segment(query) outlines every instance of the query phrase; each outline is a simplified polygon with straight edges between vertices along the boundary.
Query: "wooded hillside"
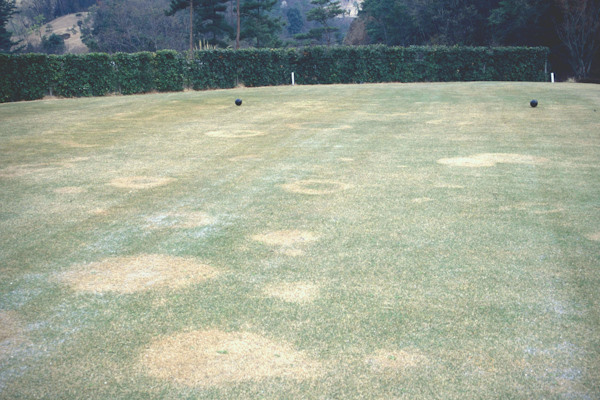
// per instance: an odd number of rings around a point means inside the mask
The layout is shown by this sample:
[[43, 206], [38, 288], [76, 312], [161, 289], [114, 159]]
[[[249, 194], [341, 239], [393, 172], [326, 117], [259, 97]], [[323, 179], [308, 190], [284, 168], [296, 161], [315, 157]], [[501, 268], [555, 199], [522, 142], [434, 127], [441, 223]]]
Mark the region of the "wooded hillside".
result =
[[[121, 52], [154, 51], [164, 49], [186, 50], [219, 47], [295, 47], [311, 45], [366, 44], [382, 44], [396, 46], [424, 45], [469, 46], [545, 46], [551, 49], [550, 59], [553, 70], [562, 78], [575, 77], [582, 80], [600, 77], [600, 0], [364, 0], [360, 2], [327, 0], [47, 0], [0, 0], [0, 2], [17, 5], [18, 13], [14, 14], [7, 26], [14, 38], [21, 39], [37, 36], [39, 44], [22, 41], [21, 51], [58, 52], [68, 50], [45, 24], [55, 18], [65, 14], [89, 11], [89, 17], [71, 28], [78, 33], [91, 51], [112, 53]], [[349, 33], [348, 28], [354, 20]]]

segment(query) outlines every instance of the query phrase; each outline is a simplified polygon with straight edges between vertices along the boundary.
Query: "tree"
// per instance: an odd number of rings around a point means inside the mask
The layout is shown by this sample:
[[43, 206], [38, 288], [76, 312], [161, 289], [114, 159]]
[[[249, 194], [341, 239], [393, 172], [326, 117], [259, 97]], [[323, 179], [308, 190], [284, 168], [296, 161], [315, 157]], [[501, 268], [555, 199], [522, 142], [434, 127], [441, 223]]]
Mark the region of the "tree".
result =
[[161, 49], [172, 49], [181, 51], [186, 49], [188, 26], [186, 16], [169, 17], [165, 16], [164, 11], [170, 0], [103, 0], [99, 5], [90, 9], [91, 14], [88, 23], [82, 29], [84, 43], [93, 51], [108, 52], [108, 53], [121, 52], [155, 51]]
[[50, 37], [43, 36], [41, 44], [43, 51], [48, 54], [63, 54], [66, 49], [65, 43], [63, 37], [62, 37], [54, 33], [49, 36]]
[[493, 33], [493, 41], [498, 44], [505, 45], [533, 46], [541, 44], [548, 35], [547, 29], [544, 29], [543, 21], [547, 18], [550, 4], [544, 0], [503, 0], [499, 2], [498, 7], [492, 10], [488, 19]]
[[287, 30], [290, 35], [294, 35], [300, 33], [304, 26], [304, 22], [300, 10], [297, 8], [289, 8], [286, 13], [287, 21], [288, 21], [287, 26]]
[[328, 46], [331, 45], [332, 34], [340, 29], [332, 26], [331, 27], [330, 21], [337, 17], [345, 14], [345, 10], [342, 9], [338, 0], [311, 0], [311, 4], [315, 6], [307, 13], [307, 20], [316, 22], [321, 26], [319, 27], [310, 29], [307, 34], [296, 35], [296, 38], [301, 39], [311, 39], [321, 42], [325, 36], [325, 42]]
[[53, 12], [54, 16], [57, 17], [69, 14], [87, 10], [92, 5], [96, 4], [97, 0], [54, 0], [55, 2]]
[[367, 31], [369, 38], [376, 43], [383, 43], [387, 45], [400, 45], [405, 46], [418, 43], [414, 16], [409, 11], [408, 5], [404, 2], [393, 0], [365, 0], [359, 13], [359, 17], [366, 21]]
[[281, 32], [283, 23], [279, 17], [274, 17], [270, 14], [273, 8], [277, 3], [278, 0], [245, 0], [241, 6], [241, 19], [242, 29], [240, 38], [255, 41], [255, 47], [279, 47], [280, 41], [277, 34]]
[[[225, 20], [225, 13], [227, 9], [227, 0], [193, 0], [193, 30], [196, 34], [196, 39], [202, 39], [207, 40], [211, 45], [227, 46], [223, 39], [232, 34], [232, 29]], [[166, 15], [171, 16], [175, 15], [179, 11], [188, 9], [190, 4], [190, 0], [171, 0], [169, 7], [166, 12]]]
[[590, 73], [594, 59], [597, 55], [600, 48], [600, 0], [558, 0], [558, 4], [562, 11], [562, 21], [558, 24], [557, 31], [559, 38], [568, 50], [568, 61], [572, 68], [574, 73], [577, 78], [587, 78]]
[[5, 28], [12, 15], [15, 14], [16, 10], [15, 0], [0, 0], [0, 52], [10, 52], [12, 47], [18, 43], [11, 40], [12, 33]]
[[496, 0], [365, 0], [359, 15], [367, 24], [368, 34], [372, 41], [393, 45], [423, 45], [432, 44], [455, 45], [482, 45], [486, 44], [490, 35], [487, 32], [489, 10], [497, 4]]

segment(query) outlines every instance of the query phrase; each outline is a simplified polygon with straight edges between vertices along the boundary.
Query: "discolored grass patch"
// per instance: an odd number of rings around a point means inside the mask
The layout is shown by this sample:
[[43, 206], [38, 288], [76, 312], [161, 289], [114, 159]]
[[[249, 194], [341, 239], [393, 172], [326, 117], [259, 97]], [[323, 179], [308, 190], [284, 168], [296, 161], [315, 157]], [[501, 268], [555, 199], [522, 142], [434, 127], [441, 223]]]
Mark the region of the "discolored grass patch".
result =
[[261, 159], [259, 155], [253, 154], [243, 154], [245, 155], [241, 155], [229, 158], [229, 161], [236, 162], [240, 162], [257, 161]]
[[280, 251], [289, 256], [298, 256], [303, 254], [301, 247], [307, 243], [315, 241], [319, 239], [319, 235], [310, 231], [294, 230], [280, 230], [261, 234], [253, 235], [251, 239], [273, 247], [278, 247]]
[[282, 185], [282, 188], [287, 191], [294, 193], [314, 195], [321, 195], [330, 194], [350, 189], [352, 185], [336, 181], [319, 179], [309, 179], [307, 180], [301, 180]]
[[189, 229], [202, 227], [211, 225], [216, 222], [216, 218], [202, 211], [191, 211], [189, 212], [171, 212], [154, 215], [147, 218], [148, 223], [148, 228], [152, 229], [163, 228], [176, 228]]
[[166, 185], [176, 180], [174, 178], [166, 177], [138, 176], [134, 176], [130, 177], [126, 177], [116, 178], [110, 181], [110, 185], [118, 188], [131, 189], [148, 189], [165, 185]]
[[68, 147], [77, 149], [90, 148], [97, 147], [97, 145], [93, 144], [86, 144], [78, 142], [71, 140], [63, 139], [65, 140], [59, 140], [52, 142], [66, 147]]
[[263, 136], [268, 134], [264, 131], [250, 130], [236, 130], [228, 131], [219, 130], [215, 131], [204, 132], [206, 136], [220, 138], [246, 138], [250, 137]]
[[600, 241], [600, 231], [598, 232], [596, 232], [585, 236], [590, 240], [593, 241]]
[[414, 198], [410, 201], [417, 204], [430, 202], [435, 201], [431, 198], [427, 197], [422, 197], [418, 198]]
[[263, 293], [267, 296], [276, 298], [291, 303], [308, 303], [313, 301], [318, 294], [318, 287], [312, 283], [306, 282], [285, 282], [281, 283], [273, 283], [267, 286], [263, 289]]
[[4, 342], [6, 340], [12, 339], [20, 335], [22, 330], [22, 326], [17, 316], [17, 313], [13, 311], [0, 311], [0, 342]]
[[61, 167], [58, 165], [54, 165], [47, 163], [38, 163], [36, 164], [24, 164], [12, 166], [0, 170], [0, 178], [17, 178], [22, 177], [28, 175], [33, 175], [50, 172], [57, 171]]
[[482, 154], [478, 154], [468, 157], [446, 158], [439, 159], [438, 163], [451, 166], [470, 167], [492, 167], [499, 163], [514, 164], [525, 164], [534, 165], [548, 162], [549, 160], [543, 157], [537, 157], [529, 155], [525, 155], [510, 153], [486, 153]]
[[67, 186], [65, 187], [61, 187], [54, 190], [55, 193], [60, 194], [78, 194], [86, 192], [86, 189], [81, 187], [71, 186]]
[[13, 311], [0, 311], [0, 361], [8, 358], [15, 349], [26, 340], [23, 330], [24, 328], [17, 312]]
[[268, 378], [287, 378], [297, 380], [311, 379], [317, 376], [321, 369], [320, 364], [285, 343], [279, 343], [257, 334], [245, 332], [235, 332], [231, 333], [215, 330], [181, 333], [155, 340], [142, 354], [140, 363], [143, 370], [152, 377], [190, 386], [218, 386], [249, 381], [256, 381]]
[[129, 293], [167, 287], [174, 288], [191, 285], [214, 277], [219, 273], [214, 268], [196, 261], [195, 259], [162, 255], [141, 255], [136, 257], [116, 257], [85, 265], [76, 266], [73, 270], [62, 273], [59, 280], [68, 284], [76, 291], [98, 293], [108, 292]]
[[302, 244], [314, 241], [318, 239], [319, 235], [309, 231], [295, 230], [280, 230], [252, 236], [253, 240], [259, 241], [268, 245], [288, 247]]

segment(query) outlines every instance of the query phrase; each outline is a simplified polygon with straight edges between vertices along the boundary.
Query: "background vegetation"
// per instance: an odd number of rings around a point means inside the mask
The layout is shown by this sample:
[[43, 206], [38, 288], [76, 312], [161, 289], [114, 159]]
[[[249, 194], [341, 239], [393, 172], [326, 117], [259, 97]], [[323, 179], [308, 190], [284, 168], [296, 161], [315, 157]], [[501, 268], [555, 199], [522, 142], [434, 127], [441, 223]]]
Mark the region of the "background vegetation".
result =
[[47, 94], [66, 97], [97, 96], [113, 92], [128, 94], [154, 91], [180, 91], [187, 87], [195, 89], [230, 88], [242, 84], [246, 86], [264, 86], [290, 84], [292, 71], [297, 83], [304, 84], [358, 83], [370, 82], [513, 81], [548, 81], [546, 69], [548, 49], [515, 47], [495, 48], [413, 46], [407, 48], [376, 45], [356, 47], [336, 47], [318, 46], [301, 49], [276, 49], [206, 50], [185, 54], [167, 50], [151, 53], [117, 54], [95, 53], [80, 55], [48, 56], [36, 54], [14, 55], [0, 55], [0, 102], [38, 99]]
[[[600, 0], [366, 0], [356, 3], [347, 0], [333, 1], [284, 0], [240, 0], [241, 47], [283, 47], [325, 44], [334, 45], [346, 40], [348, 44], [384, 44], [394, 46], [427, 45], [470, 46], [544, 46], [551, 49], [550, 58], [554, 72], [561, 78], [574, 77], [584, 80], [600, 76]], [[189, 0], [22, 0], [18, 6], [18, 14], [12, 16], [10, 5], [15, 5], [15, 0], [0, 0], [0, 18], [0, 38], [2, 37], [1, 24], [12, 17], [6, 26], [20, 39], [32, 34], [47, 35], [39, 30], [41, 24], [66, 13], [90, 11], [88, 21], [73, 28], [83, 32], [87, 45], [92, 51], [109, 53], [151, 51], [163, 49], [185, 50], [190, 48]], [[202, 48], [202, 42], [221, 47], [235, 47], [237, 2], [233, 0], [193, 0], [192, 47]], [[26, 50], [53, 52], [60, 51], [60, 44]], [[350, 12], [354, 18], [358, 10], [358, 19], [347, 17]], [[348, 32], [348, 25], [353, 21], [353, 27]]]

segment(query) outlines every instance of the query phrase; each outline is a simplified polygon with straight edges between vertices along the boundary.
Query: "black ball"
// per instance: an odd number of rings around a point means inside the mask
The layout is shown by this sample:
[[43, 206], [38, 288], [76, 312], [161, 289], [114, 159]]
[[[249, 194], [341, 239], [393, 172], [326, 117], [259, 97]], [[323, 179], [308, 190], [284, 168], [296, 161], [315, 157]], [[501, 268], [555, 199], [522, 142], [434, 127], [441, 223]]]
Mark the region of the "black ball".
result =
[[530, 102], [530, 106], [535, 108], [538, 104], [538, 101], [534, 99], [535, 100], [531, 100]]
[[237, 99], [236, 98], [235, 103], [237, 106], [241, 106], [242, 102], [242, 101], [241, 99]]

